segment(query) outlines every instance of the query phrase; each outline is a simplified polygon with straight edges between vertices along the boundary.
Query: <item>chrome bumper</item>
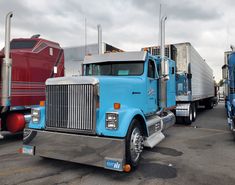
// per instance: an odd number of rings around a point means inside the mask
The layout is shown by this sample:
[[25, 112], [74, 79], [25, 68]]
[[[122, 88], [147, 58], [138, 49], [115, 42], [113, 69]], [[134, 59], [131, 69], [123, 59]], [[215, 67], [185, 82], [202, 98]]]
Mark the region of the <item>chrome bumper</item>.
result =
[[26, 149], [30, 147], [32, 151], [31, 155], [35, 155], [45, 157], [62, 160], [74, 162], [84, 164], [96, 166], [119, 171], [123, 171], [123, 166], [125, 163], [125, 139], [119, 139], [103, 137], [91, 136], [72, 134], [63, 133], [46, 131], [42, 131], [30, 129], [24, 129], [24, 136], [22, 152], [23, 153], [27, 154]]

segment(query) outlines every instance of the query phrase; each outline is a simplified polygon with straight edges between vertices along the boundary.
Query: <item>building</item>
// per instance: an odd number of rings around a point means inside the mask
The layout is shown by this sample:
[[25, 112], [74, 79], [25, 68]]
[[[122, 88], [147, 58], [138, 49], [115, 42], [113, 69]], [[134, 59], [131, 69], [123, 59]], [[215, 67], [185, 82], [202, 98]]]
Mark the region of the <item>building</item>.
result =
[[[62, 49], [64, 49], [65, 57], [65, 76], [71, 76], [78, 75], [82, 75], [82, 62], [84, 59], [86, 55], [93, 55], [98, 54], [98, 44], [90, 44], [86, 46], [80, 46], [66, 47]], [[123, 50], [117, 48], [109, 44], [103, 42], [102, 45], [102, 49], [103, 53], [110, 52], [123, 52]]]

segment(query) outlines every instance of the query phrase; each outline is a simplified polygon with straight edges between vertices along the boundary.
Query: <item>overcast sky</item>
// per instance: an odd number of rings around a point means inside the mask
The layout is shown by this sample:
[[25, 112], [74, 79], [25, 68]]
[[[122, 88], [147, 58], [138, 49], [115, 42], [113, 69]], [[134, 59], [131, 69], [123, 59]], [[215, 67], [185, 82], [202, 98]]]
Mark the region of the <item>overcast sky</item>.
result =
[[4, 21], [6, 13], [10, 11], [14, 11], [14, 16], [12, 20], [12, 38], [23, 37], [29, 37], [34, 34], [39, 33], [45, 38], [60, 43], [62, 47], [71, 46], [84, 45], [85, 25], [85, 16], [87, 20], [87, 43], [93, 43], [97, 42], [97, 24], [101, 24], [103, 31], [103, 41], [125, 50], [129, 51], [138, 50], [142, 47], [156, 45], [158, 44], [159, 6], [160, 2], [163, 4], [163, 11], [168, 17], [166, 25], [166, 43], [190, 42], [213, 69], [215, 78], [218, 81], [221, 77], [221, 67], [223, 64], [224, 51], [229, 50], [230, 44], [235, 44], [235, 0], [144, 0], [49, 0], [0, 0], [0, 47], [4, 46]]

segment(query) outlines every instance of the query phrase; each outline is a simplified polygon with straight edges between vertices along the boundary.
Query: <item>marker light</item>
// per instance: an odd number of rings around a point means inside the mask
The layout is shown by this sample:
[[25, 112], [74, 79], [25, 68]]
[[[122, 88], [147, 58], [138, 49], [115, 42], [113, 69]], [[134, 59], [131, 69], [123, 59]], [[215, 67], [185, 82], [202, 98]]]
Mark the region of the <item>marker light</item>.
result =
[[121, 104], [119, 103], [114, 103], [114, 109], [120, 109], [121, 108]]
[[45, 106], [45, 101], [40, 101], [40, 106]]
[[123, 171], [126, 172], [130, 172], [131, 170], [131, 166], [129, 164], [125, 164], [123, 167]]

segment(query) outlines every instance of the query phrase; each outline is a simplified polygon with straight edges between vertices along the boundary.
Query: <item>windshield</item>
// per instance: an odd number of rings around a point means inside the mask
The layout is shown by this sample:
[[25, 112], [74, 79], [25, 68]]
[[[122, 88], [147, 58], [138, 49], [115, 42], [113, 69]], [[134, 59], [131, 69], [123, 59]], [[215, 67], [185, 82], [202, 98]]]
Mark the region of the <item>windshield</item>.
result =
[[13, 40], [10, 44], [10, 49], [29, 49], [33, 48], [36, 44], [37, 41], [35, 40]]
[[88, 76], [92, 75], [95, 76], [105, 75], [112, 76], [138, 76], [143, 74], [144, 68], [144, 62], [142, 61], [135, 61], [133, 62], [111, 62], [92, 64], [87, 64], [85, 70], [86, 68], [85, 75]]

